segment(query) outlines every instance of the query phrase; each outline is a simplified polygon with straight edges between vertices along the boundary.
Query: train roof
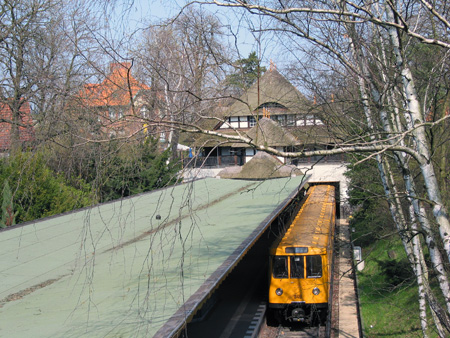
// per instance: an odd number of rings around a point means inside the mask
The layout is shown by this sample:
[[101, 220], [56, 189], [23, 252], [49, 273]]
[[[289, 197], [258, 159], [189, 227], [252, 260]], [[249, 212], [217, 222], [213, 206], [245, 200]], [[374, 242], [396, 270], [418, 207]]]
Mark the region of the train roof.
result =
[[286, 248], [307, 248], [308, 254], [324, 254], [329, 244], [330, 238], [329, 233], [335, 221], [335, 187], [331, 185], [316, 185], [309, 188], [306, 199], [297, 215], [283, 237], [278, 244], [273, 246], [271, 254], [282, 255], [293, 253], [306, 253], [306, 249], [288, 249], [286, 252]]

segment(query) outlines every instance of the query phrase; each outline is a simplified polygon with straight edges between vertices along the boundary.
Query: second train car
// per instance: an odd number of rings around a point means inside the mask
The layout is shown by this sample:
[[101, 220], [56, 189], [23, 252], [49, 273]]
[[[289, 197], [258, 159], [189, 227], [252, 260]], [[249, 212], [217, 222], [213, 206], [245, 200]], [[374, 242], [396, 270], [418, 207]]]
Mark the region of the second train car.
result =
[[283, 237], [278, 240], [272, 247], [270, 251], [270, 264], [269, 311], [270, 320], [313, 323], [317, 317], [321, 322], [326, 319], [329, 301], [332, 272], [334, 234], [336, 213], [335, 189], [334, 185], [316, 185], [309, 188], [306, 195], [305, 200], [295, 218]]

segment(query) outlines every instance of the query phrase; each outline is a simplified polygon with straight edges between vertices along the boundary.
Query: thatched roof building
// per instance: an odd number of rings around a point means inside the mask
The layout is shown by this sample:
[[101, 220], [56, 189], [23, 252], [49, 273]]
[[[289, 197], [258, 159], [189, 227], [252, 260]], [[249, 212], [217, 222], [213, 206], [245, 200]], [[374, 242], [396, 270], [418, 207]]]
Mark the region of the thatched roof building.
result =
[[[241, 96], [239, 100], [235, 101], [230, 108], [227, 114], [229, 116], [240, 116], [251, 115], [259, 108], [261, 109], [266, 106], [271, 106], [270, 115], [286, 114], [286, 108], [292, 114], [304, 113], [309, 103], [307, 99], [285, 78], [273, 67], [268, 71], [256, 82]], [[273, 109], [278, 107], [283, 109]]]
[[[201, 162], [208, 166], [216, 166], [220, 167], [236, 165], [241, 166], [250, 161], [257, 153], [255, 145], [260, 146], [271, 147], [279, 151], [296, 151], [308, 149], [323, 149], [332, 147], [333, 141], [330, 125], [325, 122], [315, 106], [310, 102], [285, 78], [273, 67], [267, 72], [227, 109], [222, 111], [222, 116], [215, 115], [215, 119], [210, 119], [209, 123], [216, 121], [215, 125], [212, 129], [223, 135], [240, 135], [252, 141], [252, 146], [244, 142], [229, 140], [223, 137], [197, 134], [190, 137], [189, 147], [196, 148], [196, 152], [208, 160]], [[298, 159], [290, 159], [279, 157], [280, 163], [297, 163]], [[225, 176], [232, 174], [224, 172]], [[217, 124], [217, 119], [221, 120]]]

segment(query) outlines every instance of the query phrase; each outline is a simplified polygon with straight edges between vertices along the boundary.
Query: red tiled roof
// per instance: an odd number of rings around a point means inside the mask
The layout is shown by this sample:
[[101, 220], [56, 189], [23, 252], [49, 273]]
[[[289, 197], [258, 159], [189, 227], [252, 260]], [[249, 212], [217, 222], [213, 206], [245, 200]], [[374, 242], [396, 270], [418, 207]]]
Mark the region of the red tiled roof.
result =
[[137, 81], [131, 74], [131, 63], [112, 63], [110, 66], [111, 74], [107, 76], [101, 84], [86, 84], [84, 90], [79, 94], [87, 106], [110, 106], [127, 105], [131, 102], [131, 97], [135, 97], [140, 90], [150, 90], [150, 87]]
[[[8, 105], [4, 103], [0, 103], [0, 151], [9, 150], [11, 143], [11, 122], [13, 117], [11, 109]], [[30, 105], [28, 101], [24, 101], [20, 108], [20, 123], [27, 126], [19, 126], [19, 136], [21, 142], [26, 142], [34, 140], [34, 136], [33, 121], [32, 121]], [[3, 123], [2, 120], [8, 121]]]

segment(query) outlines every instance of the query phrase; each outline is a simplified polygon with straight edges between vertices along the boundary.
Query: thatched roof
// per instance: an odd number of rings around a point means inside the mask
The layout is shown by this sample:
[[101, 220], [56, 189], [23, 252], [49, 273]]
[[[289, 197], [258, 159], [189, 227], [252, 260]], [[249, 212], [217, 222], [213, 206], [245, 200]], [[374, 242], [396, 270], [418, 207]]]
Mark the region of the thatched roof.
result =
[[[240, 98], [240, 100], [235, 101], [230, 108], [226, 116], [244, 116], [249, 115], [260, 106], [265, 103], [278, 103], [290, 110], [295, 114], [302, 113], [308, 102], [304, 96], [286, 79], [275, 69], [272, 69], [263, 74], [259, 81], [254, 83]], [[259, 96], [258, 93], [258, 86], [259, 88]]]
[[[257, 145], [269, 146], [273, 147], [282, 146], [293, 146], [301, 144], [296, 137], [287, 130], [274, 121], [269, 118], [261, 118], [258, 124], [253, 127], [247, 132], [241, 131], [243, 135], [255, 141]], [[188, 139], [188, 134], [186, 134], [183, 139], [184, 144], [189, 144], [193, 146], [201, 147], [228, 146], [239, 148], [240, 147], [251, 147], [247, 144], [233, 141], [226, 141], [226, 139], [221, 137], [202, 134], [203, 135], [196, 134], [195, 136], [191, 134], [192, 139]], [[237, 135], [237, 132], [233, 130], [223, 130], [223, 134]]]
[[307, 145], [312, 144], [325, 144], [334, 143], [337, 141], [332, 137], [333, 133], [326, 125], [321, 125], [317, 126], [305, 126], [301, 127], [289, 128], [289, 130], [292, 134], [298, 141], [301, 144]]
[[[246, 136], [254, 140], [257, 145], [261, 145], [274, 147], [279, 146], [293, 146], [299, 144], [298, 140], [293, 135], [280, 125], [276, 122], [269, 118], [261, 118], [258, 124], [253, 127], [248, 131]], [[232, 147], [241, 147], [246, 145], [239, 143], [233, 143]]]
[[293, 177], [303, 175], [300, 169], [294, 166], [282, 164], [278, 159], [267, 153], [260, 151], [248, 162], [243, 167], [232, 167], [226, 168], [217, 175], [222, 178], [243, 179], [250, 179], [261, 180], [271, 178]]
[[[203, 134], [197, 133], [181, 132], [179, 142], [194, 147], [205, 146], [209, 147], [209, 146], [213, 147], [223, 143], [224, 139], [219, 137]], [[196, 120], [191, 122], [193, 124], [204, 130], [213, 130], [214, 128], [219, 122], [216, 118], [221, 118], [224, 114], [224, 113], [228, 108], [219, 105], [215, 107], [211, 111], [210, 116], [204, 117], [206, 116], [201, 117]]]
[[[273, 146], [296, 146], [300, 144], [320, 142], [322, 144], [327, 142], [330, 138], [324, 126], [282, 127], [276, 122], [267, 118], [259, 118], [258, 125], [247, 131], [241, 130], [239, 132], [255, 140], [258, 145]], [[307, 114], [310, 103], [294, 86], [275, 69], [271, 69], [262, 76], [259, 82], [259, 106], [268, 103], [277, 103], [287, 108], [270, 109], [270, 115], [287, 114]], [[255, 111], [258, 107], [258, 84], [254, 83], [240, 99], [235, 101], [228, 109], [224, 107], [214, 114], [218, 119], [232, 116], [244, 116], [249, 115]], [[195, 147], [210, 147], [219, 146], [248, 147], [243, 143], [231, 141], [226, 142], [224, 138], [208, 135], [183, 133], [180, 137], [180, 142]], [[218, 129], [221, 123], [216, 119], [205, 119], [200, 122], [204, 123], [201, 126], [206, 129]], [[236, 131], [230, 128], [220, 130], [221, 133], [228, 134], [237, 135]]]

